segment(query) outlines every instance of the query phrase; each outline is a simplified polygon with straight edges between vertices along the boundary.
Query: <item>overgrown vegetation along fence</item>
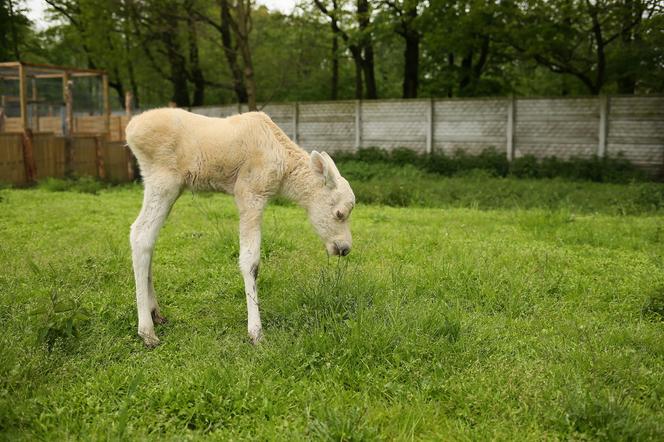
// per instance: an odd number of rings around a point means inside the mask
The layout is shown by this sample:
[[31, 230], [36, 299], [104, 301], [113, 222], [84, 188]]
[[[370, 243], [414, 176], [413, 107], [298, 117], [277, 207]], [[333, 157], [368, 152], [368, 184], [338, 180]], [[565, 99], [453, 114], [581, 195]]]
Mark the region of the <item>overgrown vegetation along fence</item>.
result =
[[69, 139], [49, 133], [38, 133], [32, 134], [28, 132], [27, 135], [19, 134], [0, 134], [0, 182], [16, 185], [25, 185], [48, 177], [63, 178], [71, 176], [89, 176], [113, 182], [124, 182], [134, 179], [132, 156], [122, 141], [109, 141], [104, 136], [74, 136]]
[[[664, 96], [601, 96], [586, 98], [513, 98], [467, 99], [430, 99], [347, 101], [268, 104], [263, 108], [289, 136], [307, 150], [320, 149], [330, 152], [351, 151], [361, 147], [378, 147], [389, 150], [404, 147], [420, 152], [440, 151], [449, 154], [459, 149], [473, 155], [491, 147], [505, 153], [509, 160], [530, 155], [536, 158], [556, 157], [560, 159], [617, 156], [621, 151], [625, 159], [653, 173], [664, 173]], [[230, 106], [193, 108], [193, 112], [210, 116], [223, 117], [246, 111], [246, 106]]]

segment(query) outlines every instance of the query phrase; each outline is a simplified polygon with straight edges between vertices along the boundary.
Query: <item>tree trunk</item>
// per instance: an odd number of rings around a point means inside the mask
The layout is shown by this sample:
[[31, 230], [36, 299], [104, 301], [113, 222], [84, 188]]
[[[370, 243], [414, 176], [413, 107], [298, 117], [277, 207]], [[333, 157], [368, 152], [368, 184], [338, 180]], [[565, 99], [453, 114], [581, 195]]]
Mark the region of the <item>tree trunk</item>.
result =
[[[124, 106], [124, 103], [125, 91], [123, 83], [120, 81], [109, 81], [109, 86], [115, 90], [118, 96], [119, 101], [122, 106]], [[115, 78], [120, 78], [119, 73], [117, 67], [113, 68]]]
[[338, 96], [339, 70], [338, 44], [338, 36], [335, 34], [333, 34], [332, 45], [332, 70], [331, 83], [330, 100], [337, 100]]
[[205, 84], [205, 79], [200, 65], [196, 23], [194, 16], [192, 0], [188, 0], [185, 4], [185, 8], [187, 12], [188, 42], [189, 46], [189, 60], [191, 67], [191, 79], [194, 86], [194, 91], [192, 103], [193, 106], [201, 106], [204, 104]]
[[396, 31], [405, 39], [404, 58], [403, 89], [402, 94], [403, 98], [417, 98], [419, 82], [419, 56], [421, 35], [415, 26], [415, 21], [418, 16], [417, 8], [419, 0], [416, 2], [403, 2], [403, 9], [396, 10], [401, 19], [400, 26], [400, 30]]
[[184, 56], [181, 54], [179, 45], [176, 39], [178, 26], [176, 17], [170, 14], [165, 14], [166, 28], [161, 34], [161, 39], [165, 46], [168, 60], [170, 65], [170, 79], [173, 88], [172, 101], [179, 107], [189, 107], [190, 103], [188, 90], [187, 75]]
[[[625, 0], [623, 7], [624, 8], [621, 33], [621, 42], [623, 51], [628, 55], [630, 61], [633, 53], [634, 42], [639, 39], [639, 35], [632, 23], [636, 20], [636, 27], [641, 21], [641, 11], [635, 0]], [[636, 76], [632, 69], [632, 64], [628, 61], [627, 66], [623, 66], [620, 74], [617, 80], [618, 92], [621, 94], [626, 94], [633, 95], [636, 90]]]
[[16, 61], [20, 61], [21, 59], [20, 53], [18, 45], [18, 39], [15, 22], [14, 10], [12, 0], [8, 0], [9, 12], [9, 18], [11, 25], [11, 29], [13, 44], [13, 48], [14, 56]]
[[599, 21], [597, 6], [591, 5], [590, 0], [586, 0], [588, 11], [591, 17], [593, 25], [592, 28], [593, 36], [595, 40], [597, 64], [597, 69], [594, 83], [588, 88], [593, 95], [598, 95], [602, 90], [605, 80], [606, 61], [605, 46], [600, 20]]
[[236, 15], [235, 28], [238, 45], [242, 56], [244, 67], [243, 71], [245, 84], [247, 92], [247, 100], [249, 111], [256, 111], [257, 107], [256, 86], [251, 52], [249, 40], [249, 36], [251, 24], [251, 0], [237, 0], [235, 7]]
[[[133, 96], [133, 105], [136, 109], [140, 108], [138, 88], [136, 79], [131, 51], [131, 47], [130, 16], [130, 9], [129, 0], [124, 0], [123, 7], [124, 12], [123, 15], [123, 32], [125, 65], [127, 65], [127, 70], [131, 87], [131, 92]], [[121, 102], [124, 108], [125, 102], [124, 96], [121, 100]]]
[[237, 48], [233, 48], [231, 30], [231, 22], [232, 18], [230, 12], [230, 8], [228, 0], [220, 0], [220, 15], [221, 21], [218, 29], [221, 35], [222, 42], [224, 53], [228, 63], [233, 79], [233, 86], [238, 103], [247, 103], [247, 91], [244, 82], [243, 72], [238, 63], [237, 56]]
[[461, 67], [459, 81], [459, 96], [467, 96], [470, 94], [471, 76], [473, 53], [471, 48], [461, 60]]
[[[135, 75], [134, 71], [133, 64], [129, 58], [127, 65], [130, 83], [132, 91], [131, 91], [133, 98], [133, 104], [134, 108], [138, 109], [140, 108], [139, 95], [138, 86]], [[124, 104], [124, 99], [123, 102]]]
[[487, 36], [483, 36], [478, 59], [476, 63], [472, 66], [471, 77], [471, 86], [470, 90], [473, 95], [476, 95], [478, 92], [478, 85], [482, 74], [486, 65], [488, 58], [490, 46], [490, 38]]
[[371, 34], [369, 30], [370, 22], [370, 17], [369, 4], [368, 0], [357, 0], [357, 15], [361, 36], [361, 44], [360, 46], [364, 56], [362, 58], [361, 65], [364, 77], [366, 90], [366, 99], [377, 99], [377, 91], [375, 78], [374, 57]]
[[355, 68], [355, 99], [363, 99], [363, 91], [362, 68], [362, 61], [359, 48], [354, 46], [351, 50], [353, 56]]
[[[449, 52], [447, 57], [448, 67], [451, 72], [454, 67], [455, 59], [454, 53], [453, 52]], [[453, 97], [454, 92], [452, 82], [448, 82], [447, 92], [447, 96], [451, 98], [452, 97]]]
[[371, 43], [364, 48], [365, 56], [362, 65], [363, 72], [365, 81], [366, 91], [366, 98], [371, 99], [377, 99], [378, 97], [375, 77], [374, 60], [373, 48]]
[[420, 37], [418, 32], [408, 32], [405, 37], [404, 65], [403, 98], [416, 98], [418, 93], [419, 73], [419, 49]]

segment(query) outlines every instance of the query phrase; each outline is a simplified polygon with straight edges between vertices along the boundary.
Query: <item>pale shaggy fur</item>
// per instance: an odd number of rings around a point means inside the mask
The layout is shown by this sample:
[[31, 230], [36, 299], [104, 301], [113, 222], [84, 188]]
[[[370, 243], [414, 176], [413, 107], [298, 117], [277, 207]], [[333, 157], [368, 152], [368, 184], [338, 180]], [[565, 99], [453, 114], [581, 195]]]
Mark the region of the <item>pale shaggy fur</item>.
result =
[[138, 160], [145, 187], [143, 204], [140, 214], [132, 226], [130, 234], [138, 311], [138, 332], [148, 347], [159, 344], [153, 325], [165, 321], [160, 312], [152, 281], [152, 255], [158, 233], [174, 203], [184, 187], [202, 190], [218, 190], [234, 195], [240, 218], [240, 267], [244, 280], [248, 313], [248, 332], [253, 342], [257, 342], [262, 334], [256, 284], [259, 265], [262, 214], [269, 198], [275, 195], [282, 195], [293, 200], [306, 209], [313, 227], [324, 242], [329, 254], [346, 255], [350, 250], [352, 241], [349, 225], [349, 216], [355, 204], [355, 197], [348, 183], [341, 175], [329, 155], [313, 151], [310, 155], [292, 142], [278, 126], [263, 112], [251, 112], [222, 119], [201, 116], [178, 109], [155, 109], [133, 118], [126, 130], [127, 143]]

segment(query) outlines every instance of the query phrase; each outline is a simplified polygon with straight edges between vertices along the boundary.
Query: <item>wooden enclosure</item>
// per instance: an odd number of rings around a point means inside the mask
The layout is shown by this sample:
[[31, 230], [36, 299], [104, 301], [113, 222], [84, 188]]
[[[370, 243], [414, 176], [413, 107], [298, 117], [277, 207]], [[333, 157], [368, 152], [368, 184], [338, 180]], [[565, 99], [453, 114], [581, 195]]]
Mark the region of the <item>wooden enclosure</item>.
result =
[[[124, 138], [123, 129], [128, 120], [129, 116], [112, 116], [110, 110], [108, 77], [104, 70], [83, 69], [17, 62], [0, 62], [0, 81], [13, 82], [18, 85], [18, 95], [7, 94], [0, 90], [0, 133], [22, 133], [24, 129], [30, 129], [34, 132], [48, 132], [63, 136], [83, 134], [96, 135], [104, 135], [113, 140], [118, 141]], [[75, 99], [72, 89], [74, 80], [85, 78], [96, 80], [101, 91], [101, 112], [90, 112], [86, 115], [75, 111]], [[39, 94], [40, 81], [60, 81], [61, 95], [56, 99], [47, 100]], [[43, 108], [48, 108], [47, 115], [40, 115]], [[11, 108], [16, 108], [17, 112], [7, 112]]]
[[[26, 185], [48, 177], [56, 178], [89, 176], [116, 182], [133, 180], [133, 159], [130, 152], [124, 145], [124, 130], [131, 116], [131, 100], [128, 96], [129, 109], [126, 115], [111, 115], [109, 102], [108, 77], [104, 71], [14, 62], [0, 63], [0, 122], [0, 182], [16, 185]], [[75, 111], [74, 79], [89, 78], [92, 89], [100, 93], [100, 106], [96, 106], [91, 99], [92, 109], [89, 113]], [[49, 97], [40, 96], [40, 81], [50, 81], [51, 93]], [[59, 84], [55, 99], [52, 92], [54, 82]]]

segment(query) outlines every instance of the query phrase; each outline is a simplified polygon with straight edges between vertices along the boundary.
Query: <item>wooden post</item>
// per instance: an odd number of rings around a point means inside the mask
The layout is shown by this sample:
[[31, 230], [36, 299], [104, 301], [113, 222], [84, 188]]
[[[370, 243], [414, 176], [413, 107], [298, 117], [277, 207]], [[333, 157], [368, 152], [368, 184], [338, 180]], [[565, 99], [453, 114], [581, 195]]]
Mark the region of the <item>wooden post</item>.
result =
[[133, 159], [133, 155], [131, 151], [128, 147], [124, 146], [123, 145], [123, 149], [125, 149], [126, 158], [127, 166], [127, 176], [129, 181], [133, 181], [135, 179], [134, 166]]
[[601, 158], [606, 157], [608, 128], [609, 100], [609, 96], [603, 95], [598, 97], [599, 99], [599, 126], [598, 143], [597, 156]]
[[[127, 171], [127, 175], [128, 181], [133, 181], [135, 177], [134, 174], [134, 168], [133, 155], [131, 151], [128, 147], [123, 146], [125, 153]], [[131, 120], [133, 111], [133, 94], [128, 90], [125, 95], [125, 114], [127, 118], [127, 123]], [[126, 126], [121, 127], [121, 134], [122, 140], [126, 140], [126, 136], [125, 132]]]
[[129, 121], [131, 119], [133, 110], [133, 96], [132, 92], [128, 91], [125, 94], [125, 114]]
[[70, 78], [69, 72], [65, 71], [63, 78], [63, 98], [65, 105], [65, 113], [63, 133], [65, 140], [65, 176], [70, 178], [74, 176], [75, 171], [74, 166], [75, 155], [72, 137], [74, 130], [73, 103], [73, 95], [72, 90], [73, 84]]
[[106, 178], [105, 164], [104, 162], [102, 148], [102, 137], [98, 135], [94, 137], [95, 141], [95, 149], [96, 159], [97, 175], [100, 180], [105, 180]]
[[507, 115], [506, 138], [506, 150], [507, 158], [510, 162], [514, 159], [515, 153], [514, 142], [515, 120], [516, 112], [515, 99], [513, 95], [508, 98], [507, 109]]
[[37, 89], [36, 78], [32, 77], [31, 80], [31, 102], [29, 106], [30, 111], [31, 115], [31, 120], [30, 125], [34, 130], [39, 131], [39, 108], [37, 102], [38, 96]]
[[6, 100], [4, 95], [0, 95], [0, 132], [4, 132], [5, 119], [6, 117], [4, 109], [5, 109], [5, 100]]
[[109, 83], [107, 74], [102, 74], [102, 95], [103, 103], [104, 125], [104, 131], [107, 137], [110, 135], [110, 121], [111, 111], [109, 97]]
[[361, 115], [362, 111], [361, 100], [356, 100], [355, 103], [355, 148], [356, 150], [361, 147], [362, 139], [362, 117]]
[[30, 128], [26, 127], [23, 131], [22, 142], [22, 146], [25, 174], [27, 184], [32, 184], [36, 182], [36, 165], [34, 157], [33, 142], [33, 133]]
[[65, 129], [66, 131], [65, 136], [70, 136], [74, 133], [75, 129], [74, 125], [73, 108], [73, 90], [72, 92], [73, 83], [70, 77], [68, 72], [65, 72], [63, 79], [63, 100], [65, 104]]
[[433, 147], [434, 113], [434, 102], [433, 98], [428, 99], [427, 116], [427, 121], [426, 144], [426, 154], [433, 154]]
[[27, 83], [26, 70], [24, 65], [21, 62], [19, 65], [19, 90], [20, 108], [22, 128], [24, 130], [29, 128], [28, 121], [27, 96]]
[[293, 140], [297, 145], [298, 141], [298, 128], [299, 120], [298, 122], [299, 116], [299, 106], [298, 102], [295, 102], [293, 106]]
[[69, 78], [68, 72], [65, 71], [62, 76], [62, 105], [60, 113], [61, 115], [61, 128], [63, 136], [67, 136], [68, 132], [69, 132], [67, 118], [67, 110], [66, 110], [68, 82]]

